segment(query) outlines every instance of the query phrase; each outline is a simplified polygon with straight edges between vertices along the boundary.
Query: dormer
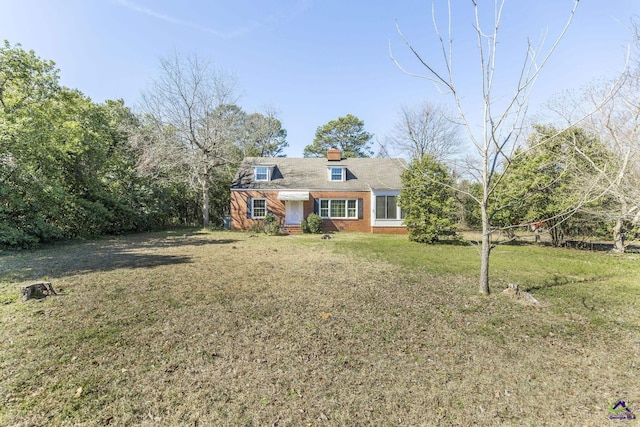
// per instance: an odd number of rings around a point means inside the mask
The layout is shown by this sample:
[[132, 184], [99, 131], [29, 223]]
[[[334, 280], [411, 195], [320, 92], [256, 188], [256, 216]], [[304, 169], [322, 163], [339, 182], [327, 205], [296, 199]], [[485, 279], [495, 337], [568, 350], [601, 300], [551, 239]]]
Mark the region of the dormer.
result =
[[254, 181], [259, 182], [266, 182], [271, 181], [274, 169], [274, 165], [265, 165], [257, 164], [253, 166], [254, 176]]
[[328, 180], [334, 182], [341, 182], [346, 181], [347, 174], [347, 170], [346, 166], [332, 165], [327, 166], [328, 176]]

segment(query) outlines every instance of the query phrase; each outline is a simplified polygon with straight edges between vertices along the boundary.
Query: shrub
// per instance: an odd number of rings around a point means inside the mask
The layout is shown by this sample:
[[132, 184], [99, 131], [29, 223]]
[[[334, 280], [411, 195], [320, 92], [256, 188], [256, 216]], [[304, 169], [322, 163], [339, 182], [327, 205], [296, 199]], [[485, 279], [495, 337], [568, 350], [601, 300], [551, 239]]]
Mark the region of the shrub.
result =
[[6, 247], [7, 248], [32, 248], [36, 246], [38, 242], [37, 238], [13, 227], [0, 223], [0, 248]]
[[268, 212], [265, 217], [263, 221], [263, 229], [265, 234], [271, 235], [275, 235], [279, 234], [280, 230], [280, 226], [279, 222], [273, 213]]
[[251, 225], [250, 230], [253, 233], [263, 233], [264, 231], [264, 227], [262, 222], [258, 221], [256, 221]]
[[322, 220], [318, 214], [312, 213], [307, 216], [307, 219], [302, 221], [301, 226], [303, 233], [312, 233], [317, 234], [322, 233]]
[[407, 227], [410, 240], [423, 243], [433, 243], [438, 241], [439, 236], [452, 236], [456, 235], [457, 209], [456, 203], [452, 189], [454, 184], [451, 178], [451, 174], [444, 165], [428, 154], [420, 159], [414, 159], [408, 169], [403, 172], [402, 177], [403, 188], [398, 202], [405, 213], [404, 223]]

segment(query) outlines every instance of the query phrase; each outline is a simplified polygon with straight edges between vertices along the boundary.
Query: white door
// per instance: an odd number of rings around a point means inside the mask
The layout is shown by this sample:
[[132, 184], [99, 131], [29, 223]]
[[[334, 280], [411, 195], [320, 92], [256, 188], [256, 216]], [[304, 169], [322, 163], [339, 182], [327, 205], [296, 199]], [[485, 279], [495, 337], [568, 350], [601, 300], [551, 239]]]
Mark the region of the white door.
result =
[[303, 218], [303, 201], [286, 201], [285, 210], [285, 224], [290, 225], [288, 224], [294, 225], [300, 224]]

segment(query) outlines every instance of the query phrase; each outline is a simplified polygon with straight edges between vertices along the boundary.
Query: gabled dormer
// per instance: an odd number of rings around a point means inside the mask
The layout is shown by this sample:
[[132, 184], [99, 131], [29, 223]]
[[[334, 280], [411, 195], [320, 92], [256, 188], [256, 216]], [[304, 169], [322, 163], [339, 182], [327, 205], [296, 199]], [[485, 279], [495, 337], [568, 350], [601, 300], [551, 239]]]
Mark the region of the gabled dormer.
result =
[[328, 174], [328, 180], [334, 182], [343, 182], [347, 180], [347, 170], [346, 166], [338, 164], [342, 159], [342, 154], [340, 150], [336, 149], [327, 149], [327, 158], [328, 164], [327, 168]]
[[347, 175], [347, 170], [346, 166], [334, 165], [330, 165], [327, 167], [328, 175], [328, 180], [334, 182], [342, 182], [346, 181]]
[[273, 175], [273, 171], [275, 167], [274, 165], [269, 165], [257, 164], [253, 166], [253, 171], [254, 175], [253, 177], [255, 182], [267, 182], [272, 180]]

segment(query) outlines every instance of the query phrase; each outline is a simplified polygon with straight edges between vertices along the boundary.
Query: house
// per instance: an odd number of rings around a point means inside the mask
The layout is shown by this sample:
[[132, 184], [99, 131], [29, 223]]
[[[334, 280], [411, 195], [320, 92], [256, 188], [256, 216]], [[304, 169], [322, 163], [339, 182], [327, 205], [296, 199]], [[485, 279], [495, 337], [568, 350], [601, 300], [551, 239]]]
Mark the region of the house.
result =
[[396, 201], [401, 189], [401, 175], [408, 165], [403, 159], [378, 158], [342, 158], [340, 150], [328, 150], [327, 158], [272, 158], [252, 157], [244, 159], [231, 186], [230, 201], [231, 229], [248, 230], [263, 219], [268, 212], [272, 212], [279, 221], [286, 233], [300, 233], [300, 222], [310, 214], [315, 212], [323, 218], [323, 231], [349, 231], [405, 234], [407, 229], [403, 224], [403, 214]]

